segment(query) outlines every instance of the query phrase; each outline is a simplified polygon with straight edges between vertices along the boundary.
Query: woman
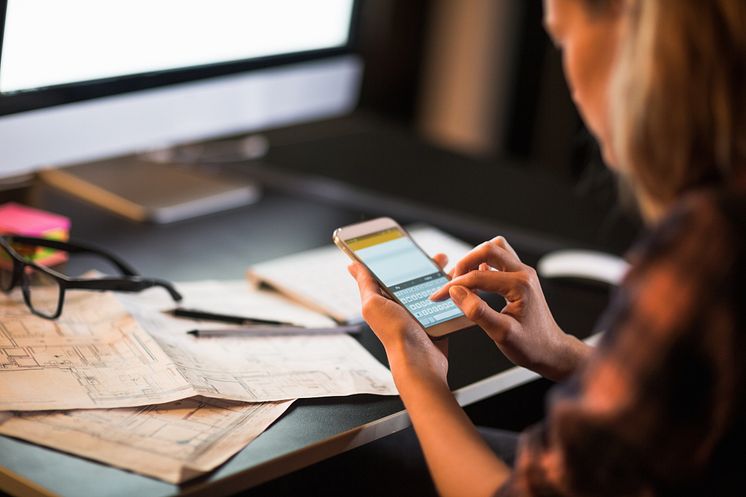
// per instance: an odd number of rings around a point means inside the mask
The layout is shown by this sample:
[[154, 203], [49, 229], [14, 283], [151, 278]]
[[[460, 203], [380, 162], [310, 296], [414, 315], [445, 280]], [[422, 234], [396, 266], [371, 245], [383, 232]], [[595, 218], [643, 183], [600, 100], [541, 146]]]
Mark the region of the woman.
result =
[[[508, 467], [490, 450], [452, 396], [446, 383], [447, 359], [445, 342], [433, 342], [400, 307], [383, 296], [363, 265], [349, 266], [360, 287], [364, 316], [385, 347], [393, 375], [410, 417], [438, 491], [445, 496], [516, 495], [743, 495], [746, 484], [741, 475], [746, 426], [746, 370], [741, 357], [746, 351], [745, 271], [746, 190], [746, 1], [736, 0], [545, 0], [545, 25], [563, 55], [564, 68], [576, 105], [600, 144], [606, 161], [632, 189], [652, 234], [631, 253], [632, 268], [604, 319], [605, 337], [596, 351], [560, 330], [547, 307], [535, 272], [524, 264], [501, 236], [481, 245], [456, 264], [449, 283], [431, 297], [436, 300], [450, 296], [512, 361], [562, 383], [551, 392], [546, 422], [522, 434], [514, 467]], [[501, 311], [491, 309], [475, 291], [498, 292], [508, 303]]]

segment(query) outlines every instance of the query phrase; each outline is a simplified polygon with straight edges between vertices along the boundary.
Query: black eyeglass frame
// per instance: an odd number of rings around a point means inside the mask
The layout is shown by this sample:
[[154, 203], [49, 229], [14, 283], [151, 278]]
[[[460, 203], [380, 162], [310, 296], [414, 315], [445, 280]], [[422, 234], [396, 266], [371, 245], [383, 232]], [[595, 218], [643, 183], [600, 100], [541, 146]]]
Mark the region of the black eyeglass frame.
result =
[[[171, 283], [165, 280], [153, 278], [142, 278], [134, 268], [117, 256], [95, 246], [71, 241], [65, 242], [41, 238], [11, 235], [0, 236], [0, 245], [11, 258], [13, 262], [9, 284], [0, 290], [8, 293], [20, 284], [26, 305], [33, 314], [48, 319], [56, 319], [61, 315], [67, 290], [112, 291], [135, 293], [153, 287], [163, 287], [175, 302], [182, 301], [182, 296]], [[73, 278], [58, 272], [46, 266], [27, 260], [12, 247], [13, 243], [31, 246], [50, 248], [67, 252], [71, 254], [90, 254], [99, 256], [107, 260], [117, 268], [122, 274], [124, 278], [106, 277], [90, 279], [86, 278]], [[29, 278], [25, 276], [27, 266], [45, 274], [56, 281], [59, 289], [58, 305], [54, 313], [46, 314], [35, 309], [32, 303]]]

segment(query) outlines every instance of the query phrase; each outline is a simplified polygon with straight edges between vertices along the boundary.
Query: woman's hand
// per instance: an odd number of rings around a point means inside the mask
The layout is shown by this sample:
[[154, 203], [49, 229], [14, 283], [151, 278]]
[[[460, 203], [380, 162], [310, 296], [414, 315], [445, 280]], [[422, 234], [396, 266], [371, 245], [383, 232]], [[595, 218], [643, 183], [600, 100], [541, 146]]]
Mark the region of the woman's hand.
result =
[[[452, 280], [431, 296], [431, 300], [442, 300], [449, 296], [460, 307], [467, 317], [481, 327], [494, 341], [503, 353], [515, 364], [529, 368], [550, 379], [561, 380], [573, 372], [585, 359], [590, 350], [583, 342], [563, 332], [554, 320], [545, 299], [535, 270], [524, 264], [503, 237], [497, 237], [478, 246], [458, 262], [451, 273]], [[498, 293], [506, 299], [506, 305], [500, 313], [493, 309], [476, 294], [476, 290]]]
[[[383, 344], [387, 354], [392, 372], [397, 383], [406, 375], [413, 375], [423, 380], [447, 383], [447, 340], [443, 339], [434, 342], [408, 312], [399, 304], [383, 294], [378, 284], [367, 269], [360, 262], [355, 262], [347, 268], [358, 283], [361, 296], [363, 317]], [[447, 256], [439, 254], [433, 258], [439, 266], [444, 267], [447, 262]]]
[[[363, 308], [363, 316], [385, 347], [395, 382], [414, 427], [440, 495], [491, 495], [510, 475], [509, 469], [495, 455], [480, 436], [450, 391], [447, 384], [447, 339], [434, 342], [404, 308], [384, 295], [367, 269], [361, 263], [353, 263], [348, 268], [359, 284]], [[442, 268], [446, 263], [446, 256], [439, 254], [433, 258]]]

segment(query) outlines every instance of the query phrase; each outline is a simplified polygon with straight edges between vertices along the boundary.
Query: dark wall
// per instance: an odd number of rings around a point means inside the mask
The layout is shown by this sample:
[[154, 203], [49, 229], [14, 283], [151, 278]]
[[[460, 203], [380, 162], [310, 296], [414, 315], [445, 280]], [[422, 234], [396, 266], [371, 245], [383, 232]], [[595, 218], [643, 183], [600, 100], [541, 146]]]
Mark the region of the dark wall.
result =
[[[502, 69], [512, 75], [509, 85], [508, 106], [500, 105], [501, 109], [507, 108], [507, 133], [494, 137], [501, 154], [577, 177], [587, 156], [587, 147], [592, 141], [585, 132], [579, 117], [571, 101], [561, 68], [560, 54], [554, 49], [542, 27], [542, 3], [538, 0], [500, 0], [517, 2], [515, 22], [519, 25], [514, 42], [516, 56], [512, 57], [513, 65]], [[365, 70], [360, 107], [413, 125], [417, 117], [415, 106], [422, 83], [423, 55], [426, 51], [427, 28], [434, 8], [432, 0], [361, 0], [359, 36], [359, 50], [365, 62]], [[504, 38], [495, 35], [495, 43], [503, 42]]]
[[386, 115], [394, 119], [411, 123], [415, 118], [415, 108], [416, 96], [419, 89], [427, 24], [432, 8], [432, 0], [360, 0], [360, 22], [358, 34], [359, 50], [365, 62], [365, 71], [361, 95], [361, 108]]
[[[492, 0], [497, 1], [516, 2], [514, 51], [511, 66], [502, 69], [512, 75], [508, 92], [508, 106], [501, 105], [507, 125], [503, 135], [494, 137], [499, 153], [482, 159], [482, 163], [508, 163], [540, 175], [552, 176], [566, 182], [578, 198], [588, 202], [595, 210], [608, 213], [605, 230], [635, 233], [640, 225], [637, 214], [619, 203], [616, 180], [603, 163], [594, 139], [585, 128], [572, 102], [562, 69], [561, 54], [553, 46], [544, 30], [542, 22], [542, 2], [538, 0]], [[361, 0], [359, 38], [360, 50], [366, 65], [360, 108], [411, 125], [415, 132], [416, 104], [422, 83], [423, 55], [426, 51], [427, 27], [435, 8], [435, 0]], [[495, 43], [503, 43], [505, 38], [496, 36]]]

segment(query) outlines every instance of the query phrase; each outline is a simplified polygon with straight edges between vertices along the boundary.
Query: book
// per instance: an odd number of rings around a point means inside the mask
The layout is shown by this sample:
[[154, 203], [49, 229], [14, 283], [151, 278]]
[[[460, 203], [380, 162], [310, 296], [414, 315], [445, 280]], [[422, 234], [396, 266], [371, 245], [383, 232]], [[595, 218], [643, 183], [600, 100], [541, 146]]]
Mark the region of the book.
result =
[[[350, 259], [331, 243], [331, 245], [255, 264], [247, 269], [247, 278], [256, 285], [265, 285], [310, 308], [326, 315], [343, 324], [352, 324], [362, 322], [360, 299], [357, 284], [347, 271]], [[431, 257], [437, 253], [445, 253], [449, 259], [446, 272], [472, 248], [469, 244], [433, 227], [420, 225], [407, 229], [415, 241]]]

